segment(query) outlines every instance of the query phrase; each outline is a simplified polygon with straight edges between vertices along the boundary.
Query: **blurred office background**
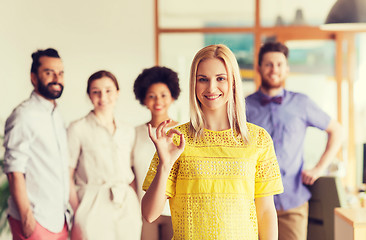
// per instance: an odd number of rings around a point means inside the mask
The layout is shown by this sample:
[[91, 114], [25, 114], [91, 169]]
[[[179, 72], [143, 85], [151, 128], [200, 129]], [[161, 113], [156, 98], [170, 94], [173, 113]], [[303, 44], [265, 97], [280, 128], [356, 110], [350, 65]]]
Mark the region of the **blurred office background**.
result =
[[[357, 17], [358, 12], [365, 8], [364, 0], [275, 0], [200, 0], [133, 0], [108, 0], [104, 1], [90, 0], [70, 1], [38, 0], [28, 1], [24, 0], [14, 1], [0, 0], [0, 128], [2, 137], [5, 121], [12, 109], [29, 96], [32, 89], [30, 78], [31, 53], [37, 50], [52, 47], [58, 50], [64, 62], [65, 68], [65, 87], [63, 95], [59, 102], [66, 124], [85, 115], [92, 108], [86, 93], [86, 81], [93, 72], [103, 69], [113, 72], [119, 81], [121, 92], [117, 108], [117, 115], [133, 126], [149, 121], [149, 111], [136, 102], [132, 89], [134, 80], [143, 69], [157, 64], [172, 68], [179, 73], [182, 91], [181, 96], [171, 108], [171, 116], [183, 123], [189, 120], [188, 94], [189, 70], [193, 56], [199, 49], [208, 44], [223, 43], [229, 46], [235, 53], [241, 69], [244, 94], [248, 95], [258, 88], [260, 80], [256, 71], [258, 50], [262, 42], [274, 40], [284, 42], [290, 49], [289, 63], [291, 72], [286, 84], [287, 89], [308, 94], [323, 110], [343, 124], [347, 136], [347, 140], [328, 173], [341, 177], [346, 190], [354, 193], [364, 186], [364, 144], [366, 140], [366, 39], [366, 28], [364, 24], [343, 25], [323, 25], [326, 21], [331, 22], [332, 14], [346, 20], [347, 16], [339, 16], [336, 5], [340, 5], [343, 13]], [[310, 167], [317, 162], [325, 146], [327, 135], [317, 130], [310, 129], [306, 137], [305, 148], [306, 167]], [[364, 18], [344, 21], [366, 22]], [[3, 174], [0, 179], [3, 183], [6, 178]], [[4, 150], [0, 148], [1, 158]]]

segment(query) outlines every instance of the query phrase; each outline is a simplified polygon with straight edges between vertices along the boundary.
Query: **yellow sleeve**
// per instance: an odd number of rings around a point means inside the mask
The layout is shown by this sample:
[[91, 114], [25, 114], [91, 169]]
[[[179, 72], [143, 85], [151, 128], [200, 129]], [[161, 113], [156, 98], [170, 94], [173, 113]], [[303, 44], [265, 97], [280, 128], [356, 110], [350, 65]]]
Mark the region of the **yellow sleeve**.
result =
[[255, 179], [255, 197], [262, 197], [279, 194], [283, 192], [283, 188], [280, 171], [275, 152], [272, 139], [268, 133], [264, 129], [260, 129], [258, 138], [257, 142], [258, 150], [261, 152], [257, 161]]
[[[171, 198], [175, 196], [176, 190], [176, 182], [179, 166], [179, 158], [174, 164], [170, 172], [170, 174], [167, 181], [166, 191], [166, 195]], [[159, 158], [157, 153], [156, 151], [152, 160], [146, 176], [142, 186], [143, 191], [147, 191], [147, 190], [151, 184], [155, 176], [157, 171], [157, 167], [159, 163]], [[177, 141], [175, 137], [174, 136], [174, 141], [177, 145]]]

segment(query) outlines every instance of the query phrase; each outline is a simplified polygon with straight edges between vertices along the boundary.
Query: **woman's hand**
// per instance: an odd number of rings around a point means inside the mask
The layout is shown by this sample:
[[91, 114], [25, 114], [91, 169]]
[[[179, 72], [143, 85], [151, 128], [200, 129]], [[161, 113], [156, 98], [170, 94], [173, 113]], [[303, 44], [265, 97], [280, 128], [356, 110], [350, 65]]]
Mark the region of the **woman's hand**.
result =
[[83, 240], [82, 232], [79, 225], [74, 223], [73, 227], [72, 227], [70, 235], [71, 235], [70, 238], [72, 240]]
[[[149, 134], [150, 139], [152, 140], [156, 148], [159, 158], [159, 166], [165, 169], [170, 171], [175, 161], [176, 161], [183, 151], [185, 146], [185, 142], [183, 134], [177, 130], [173, 129], [167, 134], [165, 128], [172, 120], [168, 120], [163, 122], [157, 127], [156, 132], [156, 137], [153, 133], [152, 128], [150, 124], [148, 124]], [[173, 138], [174, 134], [180, 135], [180, 143], [178, 146], [173, 143]]]
[[[142, 214], [146, 221], [151, 223], [157, 219], [161, 214], [163, 210], [165, 203], [167, 199], [166, 192], [166, 188], [167, 180], [169, 176], [171, 169], [174, 163], [180, 156], [184, 149], [185, 143], [184, 139], [183, 134], [178, 131], [173, 129], [167, 135], [165, 130], [166, 126], [172, 121], [170, 120], [161, 123], [158, 127], [156, 131], [156, 137], [153, 132], [150, 124], [148, 124], [149, 135], [155, 146], [159, 157], [159, 163], [156, 174], [152, 182], [144, 196], [142, 200]], [[180, 143], [178, 146], [174, 144], [173, 139], [174, 134], [180, 135]]]

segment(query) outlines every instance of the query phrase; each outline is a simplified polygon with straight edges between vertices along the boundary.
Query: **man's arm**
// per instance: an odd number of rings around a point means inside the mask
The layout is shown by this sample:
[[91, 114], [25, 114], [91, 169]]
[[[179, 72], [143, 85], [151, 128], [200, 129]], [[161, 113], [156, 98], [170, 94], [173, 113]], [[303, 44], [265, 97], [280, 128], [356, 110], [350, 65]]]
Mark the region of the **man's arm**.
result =
[[24, 237], [29, 237], [34, 231], [36, 225], [36, 221], [33, 214], [27, 194], [26, 190], [26, 186], [24, 174], [20, 172], [11, 172], [7, 174], [11, 195], [19, 211], [23, 233]]
[[277, 215], [276, 210], [274, 205], [273, 196], [266, 196], [268, 197], [264, 197], [256, 198], [255, 201], [256, 209], [258, 225], [258, 229], [259, 239], [262, 240], [277, 240], [278, 238], [278, 230]]
[[69, 198], [69, 202], [75, 214], [79, 205], [79, 201], [76, 190], [74, 179], [74, 173], [75, 169], [70, 167], [70, 189]]
[[302, 173], [302, 179], [304, 184], [311, 185], [320, 177], [323, 172], [334, 159], [337, 153], [341, 146], [344, 139], [342, 126], [335, 120], [331, 120], [326, 130], [324, 130], [328, 133], [328, 138], [325, 150], [315, 167], [309, 170], [304, 170]]
[[[80, 203], [78, 198], [76, 189], [74, 177], [75, 169], [71, 167], [69, 168], [70, 174], [70, 185], [69, 202], [72, 208], [74, 213], [73, 213], [75, 217], [75, 215]], [[71, 239], [82, 239], [82, 233], [79, 225], [75, 224], [73, 224], [70, 234], [71, 235]]]

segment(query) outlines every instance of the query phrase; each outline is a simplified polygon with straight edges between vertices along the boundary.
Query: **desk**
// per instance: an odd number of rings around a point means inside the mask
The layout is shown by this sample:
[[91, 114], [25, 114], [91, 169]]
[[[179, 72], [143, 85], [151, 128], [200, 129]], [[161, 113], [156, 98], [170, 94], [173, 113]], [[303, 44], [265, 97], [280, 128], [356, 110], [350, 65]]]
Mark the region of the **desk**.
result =
[[335, 208], [335, 240], [366, 240], [366, 208]]

